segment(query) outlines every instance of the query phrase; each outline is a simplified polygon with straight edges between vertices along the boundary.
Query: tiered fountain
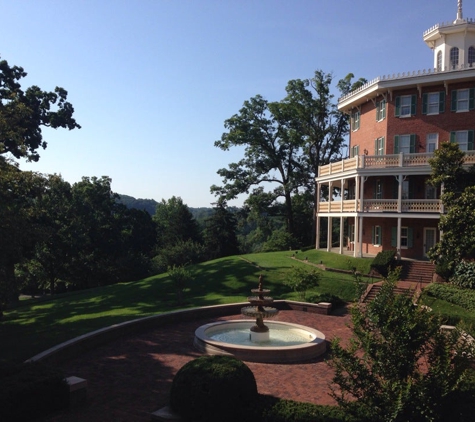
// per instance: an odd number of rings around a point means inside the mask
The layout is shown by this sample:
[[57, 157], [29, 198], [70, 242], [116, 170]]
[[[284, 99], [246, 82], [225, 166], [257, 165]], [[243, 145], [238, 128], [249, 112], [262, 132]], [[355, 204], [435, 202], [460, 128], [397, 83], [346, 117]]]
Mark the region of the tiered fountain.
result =
[[263, 289], [263, 278], [260, 274], [258, 289], [252, 289], [251, 292], [258, 295], [249, 297], [248, 300], [252, 306], [243, 307], [240, 312], [245, 316], [257, 319], [256, 320], [256, 324], [250, 328], [251, 333], [250, 336], [251, 342], [262, 342], [270, 340], [269, 328], [264, 324], [263, 319], [272, 317], [278, 314], [278, 310], [275, 308], [267, 306], [273, 304], [273, 298], [265, 295], [270, 293], [271, 290]]
[[233, 320], [221, 321], [200, 326], [195, 331], [194, 347], [203, 353], [210, 354], [221, 354], [232, 355], [241, 360], [253, 362], [280, 363], [290, 363], [310, 360], [326, 352], [325, 335], [316, 329], [297, 324], [278, 321], [264, 323], [264, 318], [274, 317], [279, 311], [275, 308], [267, 306], [273, 304], [273, 299], [267, 295], [270, 291], [263, 288], [261, 275], [258, 288], [250, 291], [255, 295], [247, 298], [251, 305], [241, 308], [241, 314], [254, 319]]

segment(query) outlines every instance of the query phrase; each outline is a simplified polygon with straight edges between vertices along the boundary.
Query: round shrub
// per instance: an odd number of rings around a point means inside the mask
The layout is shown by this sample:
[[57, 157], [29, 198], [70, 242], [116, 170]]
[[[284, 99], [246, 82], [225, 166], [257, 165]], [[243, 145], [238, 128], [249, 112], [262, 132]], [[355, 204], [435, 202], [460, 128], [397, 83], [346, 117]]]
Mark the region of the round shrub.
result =
[[453, 284], [464, 288], [475, 289], [475, 262], [471, 261], [461, 261], [456, 267], [454, 275], [451, 280]]
[[253, 373], [242, 361], [230, 356], [216, 355], [212, 356], [203, 356], [187, 363], [180, 369], [173, 380], [170, 395], [170, 407], [184, 418], [191, 420], [208, 421], [239, 421], [252, 420], [251, 416], [254, 402], [257, 398], [257, 385]]

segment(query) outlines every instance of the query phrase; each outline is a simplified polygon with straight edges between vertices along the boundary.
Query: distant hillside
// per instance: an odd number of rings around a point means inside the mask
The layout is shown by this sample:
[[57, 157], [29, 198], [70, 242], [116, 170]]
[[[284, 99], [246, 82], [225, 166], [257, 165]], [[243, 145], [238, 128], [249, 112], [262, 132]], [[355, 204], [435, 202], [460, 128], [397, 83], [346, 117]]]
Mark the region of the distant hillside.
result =
[[140, 199], [142, 198], [137, 199], [133, 197], [127, 195], [119, 194], [120, 198], [118, 201], [123, 204], [128, 208], [133, 208], [147, 211], [150, 215], [154, 215], [158, 202], [152, 199]]

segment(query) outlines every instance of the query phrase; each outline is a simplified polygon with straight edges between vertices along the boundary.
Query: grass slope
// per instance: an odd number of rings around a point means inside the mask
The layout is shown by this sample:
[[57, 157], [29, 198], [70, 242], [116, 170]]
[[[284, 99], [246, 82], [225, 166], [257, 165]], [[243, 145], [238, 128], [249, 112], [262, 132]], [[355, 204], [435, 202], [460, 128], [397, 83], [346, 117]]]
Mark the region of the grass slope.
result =
[[[0, 360], [22, 361], [50, 347], [75, 337], [100, 328], [126, 321], [178, 309], [173, 285], [165, 273], [138, 281], [118, 284], [46, 298], [24, 300], [18, 307], [7, 312], [5, 318], [0, 324]], [[245, 301], [252, 288], [256, 288], [260, 273], [264, 278], [264, 286], [271, 290], [271, 295], [276, 299], [296, 299], [296, 295], [283, 284], [287, 272], [293, 266], [302, 266], [308, 269], [315, 268], [290, 257], [295, 253], [289, 251], [228, 257], [199, 264], [193, 267], [194, 279], [186, 293], [186, 304], [180, 308], [213, 305]], [[335, 268], [348, 269], [349, 263], [367, 274], [371, 260], [365, 259], [356, 259], [320, 251], [311, 250], [304, 253], [300, 252], [294, 256], [301, 259], [307, 258], [310, 263], [322, 263]], [[344, 274], [327, 272], [322, 272], [322, 278], [316, 293], [330, 293], [338, 296], [344, 300], [353, 300], [355, 294], [352, 277]]]

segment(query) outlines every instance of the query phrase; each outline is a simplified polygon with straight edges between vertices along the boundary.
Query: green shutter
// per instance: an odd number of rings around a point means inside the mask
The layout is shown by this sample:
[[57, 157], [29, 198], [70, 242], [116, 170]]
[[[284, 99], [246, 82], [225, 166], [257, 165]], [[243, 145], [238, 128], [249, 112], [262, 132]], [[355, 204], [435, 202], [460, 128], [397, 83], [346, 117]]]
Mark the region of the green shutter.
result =
[[415, 134], [411, 134], [410, 137], [410, 153], [415, 153], [416, 151], [416, 136]]
[[391, 227], [391, 246], [393, 247], [397, 247], [397, 227]]
[[428, 94], [426, 93], [424, 93], [422, 97], [422, 114], [425, 115], [427, 114], [427, 110]]
[[455, 131], [451, 131], [450, 134], [450, 142], [452, 143], [456, 143], [456, 133]]
[[468, 133], [468, 150], [474, 150], [474, 130], [469, 130]]
[[376, 102], [376, 121], [379, 121], [380, 119], [380, 108], [381, 104], [380, 102]]
[[355, 119], [354, 118], [354, 114], [352, 111], [350, 118], [350, 129], [353, 130], [354, 130]]
[[415, 115], [416, 113], [416, 106], [417, 104], [416, 99], [416, 95], [412, 95], [411, 98], [411, 115]]
[[469, 91], [469, 110], [473, 110], [474, 109], [475, 101], [475, 88], [470, 88]]
[[451, 111], [457, 111], [457, 90], [452, 90], [451, 95]]
[[400, 97], [398, 97], [400, 96], [396, 97], [395, 104], [395, 116], [398, 117], [400, 116]]
[[443, 113], [445, 110], [445, 91], [440, 91], [439, 94], [439, 113]]
[[409, 227], [408, 228], [408, 248], [414, 247], [413, 246], [413, 228]]
[[397, 135], [395, 135], [394, 140], [394, 154], [398, 154], [399, 152], [399, 136]]

